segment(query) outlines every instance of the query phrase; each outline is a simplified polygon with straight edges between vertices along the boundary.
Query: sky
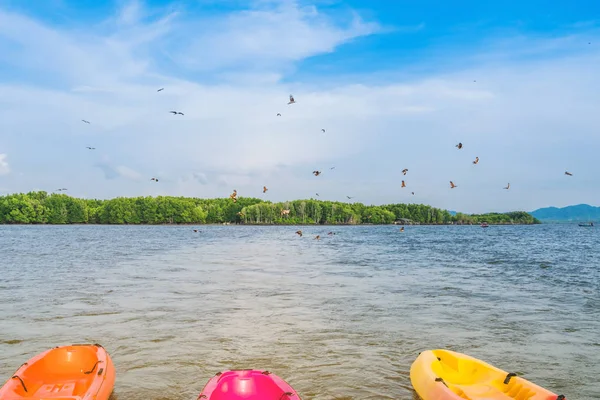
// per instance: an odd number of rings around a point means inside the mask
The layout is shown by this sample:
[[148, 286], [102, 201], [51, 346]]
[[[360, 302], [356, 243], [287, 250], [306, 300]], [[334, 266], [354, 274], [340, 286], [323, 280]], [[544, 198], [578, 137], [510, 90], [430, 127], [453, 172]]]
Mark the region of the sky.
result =
[[[536, 0], [525, 2], [438, 1], [330, 0], [130, 0], [103, 1], [81, 0], [0, 0], [0, 194], [66, 188], [71, 196], [91, 198], [156, 195], [227, 197], [235, 188], [240, 196], [279, 201], [307, 198], [347, 201], [346, 195], [364, 204], [420, 203], [469, 213], [498, 212], [585, 203], [597, 205], [600, 197], [600, 73], [600, 18], [599, 1], [551, 2]], [[297, 103], [287, 105], [291, 93]]]

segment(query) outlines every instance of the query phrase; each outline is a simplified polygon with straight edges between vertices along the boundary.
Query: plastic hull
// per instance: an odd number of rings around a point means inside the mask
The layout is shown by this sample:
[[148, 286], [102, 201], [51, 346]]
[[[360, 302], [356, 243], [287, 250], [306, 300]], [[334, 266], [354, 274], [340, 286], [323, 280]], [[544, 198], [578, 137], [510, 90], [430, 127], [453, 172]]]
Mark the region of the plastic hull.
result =
[[198, 397], [198, 400], [300, 400], [300, 397], [292, 387], [282, 379], [268, 371], [258, 370], [230, 370], [228, 371], [220, 372], [210, 379]]
[[102, 346], [89, 344], [83, 345], [78, 344], [53, 348], [35, 356], [21, 366], [7, 381], [0, 389], [0, 400], [20, 400], [24, 399], [39, 400], [108, 400], [113, 390], [115, 381], [115, 370], [111, 358]]
[[418, 394], [423, 400], [532, 400], [567, 400], [567, 399], [522, 378], [515, 376], [482, 361], [467, 355], [447, 350], [429, 350], [421, 353], [413, 363], [410, 370], [411, 383]]

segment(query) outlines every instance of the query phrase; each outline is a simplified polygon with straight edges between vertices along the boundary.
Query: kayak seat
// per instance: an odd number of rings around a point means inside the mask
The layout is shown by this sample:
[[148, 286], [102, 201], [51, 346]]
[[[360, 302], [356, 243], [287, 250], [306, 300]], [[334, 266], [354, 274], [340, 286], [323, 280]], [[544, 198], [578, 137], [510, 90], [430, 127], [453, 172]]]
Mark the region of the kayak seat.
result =
[[450, 386], [452, 391], [453, 391], [463, 398], [468, 400], [475, 399], [485, 399], [487, 398], [500, 400], [513, 400], [513, 398], [507, 396], [503, 396], [500, 391], [496, 388], [490, 385], [480, 384], [475, 385], [454, 385]]
[[536, 393], [529, 388], [523, 386], [523, 384], [518, 382], [518, 379], [512, 378], [508, 384], [501, 386], [504, 393], [506, 393], [511, 399], [526, 400], [532, 398]]
[[460, 387], [456, 386], [449, 386], [450, 389], [461, 398], [467, 400], [471, 400], [471, 399]]
[[84, 382], [73, 381], [69, 381], [53, 384], [42, 384], [40, 388], [36, 391], [34, 397], [44, 399], [78, 399], [81, 397], [77, 395], [77, 387], [87, 386], [86, 380], [81, 380]]
[[522, 384], [516, 383], [513, 379], [508, 385], [503, 385], [501, 381], [502, 386], [483, 383], [471, 385], [449, 385], [452, 391], [454, 392], [462, 398], [467, 400], [476, 399], [492, 398], [499, 400], [527, 400], [533, 397], [536, 393], [527, 388], [524, 388]]

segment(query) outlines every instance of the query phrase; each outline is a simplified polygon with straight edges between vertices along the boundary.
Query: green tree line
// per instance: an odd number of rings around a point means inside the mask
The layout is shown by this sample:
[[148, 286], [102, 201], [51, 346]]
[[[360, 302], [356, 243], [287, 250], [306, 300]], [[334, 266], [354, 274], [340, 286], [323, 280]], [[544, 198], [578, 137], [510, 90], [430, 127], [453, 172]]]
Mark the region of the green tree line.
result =
[[454, 218], [457, 223], [470, 224], [478, 224], [486, 221], [489, 224], [539, 224], [542, 222], [525, 211], [514, 211], [516, 212], [498, 213], [493, 213], [466, 215], [458, 212]]
[[241, 197], [235, 202], [228, 198], [206, 199], [168, 196], [127, 198], [121, 197], [105, 200], [75, 198], [64, 194], [51, 194], [41, 191], [0, 196], [0, 224], [191, 224], [224, 223], [261, 224], [389, 224], [399, 221], [409, 223], [436, 224], [460, 223], [465, 224], [485, 222], [492, 224], [531, 224], [540, 222], [525, 212], [498, 213], [477, 215], [457, 214], [453, 216], [448, 211], [420, 204], [394, 204], [378, 206], [369, 206], [359, 203], [349, 203], [313, 200], [299, 200], [275, 203], [255, 198], [247, 198]]

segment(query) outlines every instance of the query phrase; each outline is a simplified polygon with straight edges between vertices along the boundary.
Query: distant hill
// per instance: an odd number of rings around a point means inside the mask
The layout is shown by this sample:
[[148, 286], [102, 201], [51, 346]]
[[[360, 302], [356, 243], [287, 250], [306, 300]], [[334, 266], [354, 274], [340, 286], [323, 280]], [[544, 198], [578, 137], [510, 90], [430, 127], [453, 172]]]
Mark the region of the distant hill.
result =
[[592, 222], [600, 221], [600, 207], [597, 207], [585, 204], [580, 204], [578, 205], [568, 206], [563, 208], [551, 207], [543, 208], [530, 212], [531, 215], [543, 222], [581, 222], [594, 221]]

